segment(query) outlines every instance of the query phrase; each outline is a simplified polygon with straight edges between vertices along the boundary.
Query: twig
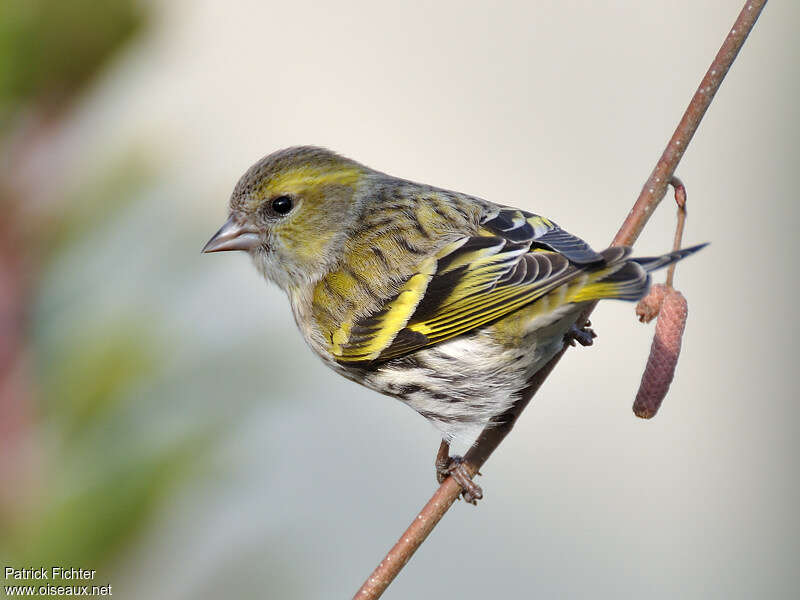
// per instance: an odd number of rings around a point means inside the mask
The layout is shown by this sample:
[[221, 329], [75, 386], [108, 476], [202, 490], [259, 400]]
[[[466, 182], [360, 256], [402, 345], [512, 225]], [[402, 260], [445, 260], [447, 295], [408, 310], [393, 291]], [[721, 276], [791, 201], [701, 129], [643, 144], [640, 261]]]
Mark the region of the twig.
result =
[[[637, 200], [614, 239], [611, 245], [631, 245], [636, 241], [648, 220], [666, 193], [666, 189], [685, 150], [692, 138], [702, 118], [766, 3], [766, 0], [748, 0], [744, 6], [692, 99], [660, 159], [643, 187]], [[412, 523], [354, 596], [354, 600], [373, 600], [379, 598], [457, 498], [463, 489], [449, 476], [441, 485]], [[521, 399], [495, 423], [486, 428], [464, 458], [465, 467], [473, 477], [513, 427], [516, 420], [563, 355], [568, 345], [543, 368], [534, 377]], [[594, 303], [583, 314], [578, 323], [584, 323], [594, 308]]]
[[[674, 176], [669, 180], [675, 191], [675, 198], [677, 206], [677, 222], [673, 247], [673, 251], [677, 251], [681, 248], [682, 238], [687, 214], [686, 203], [687, 198], [685, 186], [678, 177]], [[668, 267], [666, 279], [666, 284], [669, 289], [673, 287], [674, 274], [677, 262]]]

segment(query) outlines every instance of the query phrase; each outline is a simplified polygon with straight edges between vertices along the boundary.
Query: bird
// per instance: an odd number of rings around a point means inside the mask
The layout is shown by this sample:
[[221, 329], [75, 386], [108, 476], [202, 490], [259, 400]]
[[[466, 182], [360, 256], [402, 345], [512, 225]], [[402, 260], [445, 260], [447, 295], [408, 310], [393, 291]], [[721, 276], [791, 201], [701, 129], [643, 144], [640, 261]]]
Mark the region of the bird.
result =
[[588, 304], [603, 299], [639, 300], [649, 292], [651, 271], [672, 264], [699, 250], [703, 244], [653, 257], [633, 258], [629, 247], [613, 246], [599, 252], [548, 218], [477, 197], [391, 176], [319, 146], [297, 146], [273, 152], [252, 165], [240, 178], [230, 197], [228, 219], [206, 244], [202, 252], [247, 251], [261, 275], [286, 292], [297, 327], [312, 351], [337, 373], [382, 394], [399, 399], [434, 424], [442, 437], [435, 465], [438, 482], [452, 474], [469, 502], [481, 497], [482, 489], [465, 473], [460, 456], [448, 456], [451, 442], [470, 442], [526, 395], [533, 376], [568, 343], [591, 344], [595, 333], [578, 319]]

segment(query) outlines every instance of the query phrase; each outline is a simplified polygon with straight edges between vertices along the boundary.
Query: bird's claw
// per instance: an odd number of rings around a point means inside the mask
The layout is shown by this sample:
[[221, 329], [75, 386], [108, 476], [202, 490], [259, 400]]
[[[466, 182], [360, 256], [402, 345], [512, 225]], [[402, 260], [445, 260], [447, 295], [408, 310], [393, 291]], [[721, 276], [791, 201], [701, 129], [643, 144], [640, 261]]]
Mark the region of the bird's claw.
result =
[[579, 327], [574, 323], [566, 335], [566, 342], [571, 346], [575, 346], [575, 342], [577, 342], [584, 347], [593, 345], [593, 339], [598, 336], [590, 326], [592, 322], [586, 321], [584, 325]]
[[449, 456], [443, 457], [439, 454], [436, 461], [436, 476], [437, 480], [440, 484], [444, 482], [447, 477], [451, 477], [462, 487], [462, 493], [461, 497], [468, 503], [476, 505], [478, 500], [482, 498], [482, 488], [472, 480], [461, 456]]

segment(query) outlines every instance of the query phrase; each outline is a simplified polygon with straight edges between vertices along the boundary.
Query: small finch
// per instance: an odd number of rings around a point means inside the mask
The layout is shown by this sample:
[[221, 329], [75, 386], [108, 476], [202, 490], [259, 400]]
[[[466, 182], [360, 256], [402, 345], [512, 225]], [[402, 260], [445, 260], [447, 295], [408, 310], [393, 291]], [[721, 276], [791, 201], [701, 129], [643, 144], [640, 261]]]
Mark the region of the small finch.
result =
[[[468, 441], [525, 395], [532, 376], [572, 339], [591, 344], [591, 333], [576, 327], [576, 321], [588, 302], [608, 298], [638, 301], [650, 287], [649, 271], [669, 265], [698, 250], [698, 246], [651, 258], [630, 258], [630, 248], [614, 247], [598, 252], [545, 217], [468, 195], [396, 178], [319, 147], [295, 147], [276, 152], [257, 162], [242, 176], [231, 195], [229, 219], [205, 246], [204, 252], [240, 250], [248, 252], [262, 275], [286, 291], [297, 324], [308, 345], [330, 367], [347, 378], [406, 403], [439, 428], [444, 446], [455, 439]], [[440, 476], [450, 471], [447, 465], [440, 465]]]

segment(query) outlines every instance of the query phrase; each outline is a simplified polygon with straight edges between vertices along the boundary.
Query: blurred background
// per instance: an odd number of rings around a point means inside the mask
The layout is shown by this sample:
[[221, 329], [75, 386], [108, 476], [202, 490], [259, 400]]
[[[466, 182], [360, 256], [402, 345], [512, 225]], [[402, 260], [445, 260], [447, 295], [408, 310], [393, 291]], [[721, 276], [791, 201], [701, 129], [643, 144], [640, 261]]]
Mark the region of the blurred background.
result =
[[[739, 10], [740, 0], [641, 2], [373, 3], [3, 0], [0, 11], [0, 562], [20, 568], [61, 565], [98, 570], [94, 583], [110, 583], [117, 598], [349, 598], [433, 491], [437, 432], [403, 404], [356, 386], [329, 371], [304, 346], [282, 293], [262, 281], [244, 254], [200, 255], [201, 247], [225, 219], [227, 198], [241, 172], [263, 155], [294, 143], [323, 145], [384, 171], [542, 213], [601, 248], [611, 241]], [[651, 342], [652, 326], [639, 325], [630, 304], [606, 302], [592, 316], [599, 337], [593, 348], [571, 350], [484, 470], [485, 499], [477, 508], [457, 503], [384, 597], [795, 598], [800, 581], [800, 492], [796, 409], [798, 208], [800, 4], [770, 2], [679, 167], [690, 197], [686, 243], [713, 242], [709, 248], [679, 266], [675, 283], [689, 299], [690, 315], [677, 377], [658, 417], [642, 422], [630, 410]], [[675, 210], [668, 198], [649, 225], [636, 248], [644, 255], [671, 247]]]

